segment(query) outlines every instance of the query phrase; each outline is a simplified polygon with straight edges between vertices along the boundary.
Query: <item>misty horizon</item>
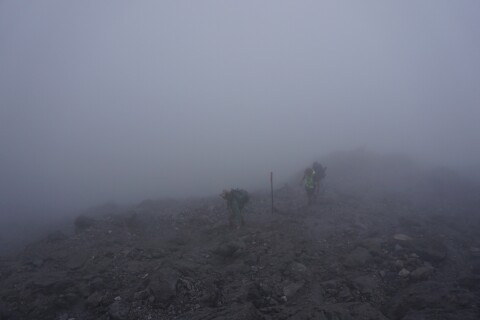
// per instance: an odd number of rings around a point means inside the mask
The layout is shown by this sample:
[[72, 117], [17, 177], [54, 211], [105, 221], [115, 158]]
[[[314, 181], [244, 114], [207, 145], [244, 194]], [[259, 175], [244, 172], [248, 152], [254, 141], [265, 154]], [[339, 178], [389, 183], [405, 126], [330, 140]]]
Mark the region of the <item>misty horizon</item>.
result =
[[480, 27], [477, 16], [480, 5], [471, 1], [404, 3], [363, 2], [359, 3], [266, 1], [181, 3], [174, 1], [132, 3], [128, 2], [100, 3], [93, 1], [70, 3], [59, 1], [2, 1], [0, 5], [0, 190], [3, 207], [80, 208], [108, 201], [128, 203], [148, 198], [201, 196], [215, 194], [224, 188], [236, 186], [252, 189], [268, 188], [268, 175], [272, 170], [279, 185], [314, 160], [338, 150], [368, 149], [376, 152], [406, 154], [420, 161], [455, 168], [480, 168], [480, 158], [478, 121], [480, 117]]

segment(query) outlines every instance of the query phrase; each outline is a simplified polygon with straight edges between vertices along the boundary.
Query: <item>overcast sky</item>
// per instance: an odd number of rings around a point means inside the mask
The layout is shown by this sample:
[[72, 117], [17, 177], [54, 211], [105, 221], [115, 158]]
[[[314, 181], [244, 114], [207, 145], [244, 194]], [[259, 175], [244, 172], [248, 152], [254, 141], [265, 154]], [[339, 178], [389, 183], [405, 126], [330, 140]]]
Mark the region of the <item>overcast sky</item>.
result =
[[464, 165], [480, 163], [480, 1], [464, 1], [337, 1], [46, 1], [0, 0], [0, 197], [4, 204], [26, 203], [56, 206], [87, 204], [111, 200], [121, 202], [168, 196], [206, 195], [230, 186], [257, 187], [268, 183], [269, 170], [274, 170], [280, 180], [318, 156], [335, 150], [365, 147], [381, 152], [404, 152], [437, 164]]

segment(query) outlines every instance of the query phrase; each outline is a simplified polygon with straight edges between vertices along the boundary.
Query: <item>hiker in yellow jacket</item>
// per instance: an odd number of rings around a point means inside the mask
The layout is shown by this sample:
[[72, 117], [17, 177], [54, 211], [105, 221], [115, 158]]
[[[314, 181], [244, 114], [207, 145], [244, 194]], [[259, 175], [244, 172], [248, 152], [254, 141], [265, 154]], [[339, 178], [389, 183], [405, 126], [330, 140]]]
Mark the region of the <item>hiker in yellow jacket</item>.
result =
[[312, 168], [308, 168], [304, 170], [304, 175], [302, 179], [307, 195], [308, 201], [308, 205], [310, 205], [314, 203], [316, 198], [316, 191], [315, 193], [317, 186], [315, 176], [315, 172]]

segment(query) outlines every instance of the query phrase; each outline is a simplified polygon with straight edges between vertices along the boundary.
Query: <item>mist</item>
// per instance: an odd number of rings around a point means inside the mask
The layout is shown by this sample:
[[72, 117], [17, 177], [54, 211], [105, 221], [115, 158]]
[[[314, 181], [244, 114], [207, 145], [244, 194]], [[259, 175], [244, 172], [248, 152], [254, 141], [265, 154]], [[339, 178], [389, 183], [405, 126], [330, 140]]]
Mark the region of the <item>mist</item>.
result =
[[24, 212], [42, 217], [53, 212], [63, 214], [106, 201], [126, 203], [152, 198], [204, 196], [214, 194], [227, 187], [254, 189], [268, 188], [269, 172], [274, 171], [276, 184], [281, 185], [313, 161], [334, 151], [367, 148], [378, 152], [406, 154], [420, 161], [456, 168], [480, 168], [480, 150], [478, 146], [480, 110], [480, 42], [479, 3], [475, 1], [432, 1], [419, 2], [257, 1], [213, 1], [203, 2], [155, 1], [129, 2], [1, 1], [0, 8], [0, 196], [3, 219]]

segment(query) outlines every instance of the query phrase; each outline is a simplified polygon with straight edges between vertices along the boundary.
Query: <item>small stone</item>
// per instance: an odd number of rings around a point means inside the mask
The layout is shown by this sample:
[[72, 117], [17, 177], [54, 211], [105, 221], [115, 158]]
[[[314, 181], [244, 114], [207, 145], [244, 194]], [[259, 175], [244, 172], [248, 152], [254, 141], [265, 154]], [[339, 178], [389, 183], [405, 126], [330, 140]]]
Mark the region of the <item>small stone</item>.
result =
[[304, 282], [302, 281], [300, 282], [291, 283], [287, 285], [283, 288], [283, 290], [284, 296], [288, 298], [293, 296], [304, 286]]
[[396, 234], [392, 237], [396, 240], [401, 241], [410, 241], [414, 239], [404, 234]]
[[400, 269], [403, 269], [404, 267], [404, 262], [400, 260], [396, 260], [395, 262], [395, 266]]
[[414, 280], [424, 280], [428, 279], [433, 272], [435, 270], [431, 267], [424, 266], [420, 267], [411, 272], [410, 277]]
[[401, 277], [408, 277], [410, 273], [411, 272], [404, 268], [397, 274]]

